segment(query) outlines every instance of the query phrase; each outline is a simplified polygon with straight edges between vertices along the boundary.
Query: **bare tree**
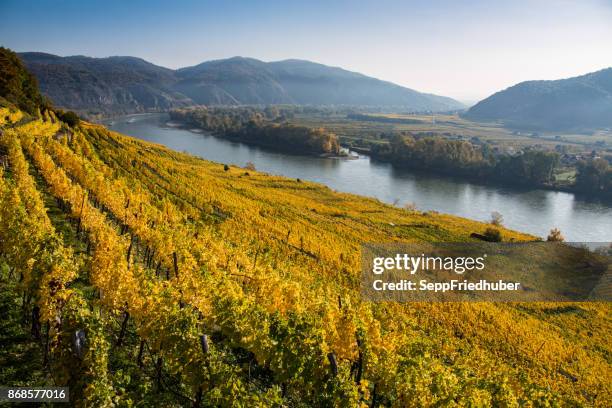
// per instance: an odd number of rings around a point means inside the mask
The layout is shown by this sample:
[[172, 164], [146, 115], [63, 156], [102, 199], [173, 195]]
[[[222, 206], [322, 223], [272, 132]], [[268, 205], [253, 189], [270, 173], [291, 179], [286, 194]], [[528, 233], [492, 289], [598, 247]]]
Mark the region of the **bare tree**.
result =
[[417, 206], [415, 202], [407, 202], [404, 204], [404, 208], [409, 211], [413, 212], [417, 211]]
[[492, 225], [501, 226], [503, 223], [503, 218], [502, 214], [496, 211], [495, 211], [491, 213], [491, 218], [490, 222]]
[[547, 241], [552, 242], [563, 242], [565, 239], [562, 234], [560, 230], [557, 228], [552, 228], [547, 238]]

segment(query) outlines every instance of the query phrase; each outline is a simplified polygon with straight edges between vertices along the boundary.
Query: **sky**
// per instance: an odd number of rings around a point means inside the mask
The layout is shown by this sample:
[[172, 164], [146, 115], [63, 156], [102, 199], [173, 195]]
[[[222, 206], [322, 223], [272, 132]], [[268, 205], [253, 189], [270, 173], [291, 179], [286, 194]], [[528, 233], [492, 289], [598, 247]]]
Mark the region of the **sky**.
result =
[[225, 58], [240, 55], [270, 61], [294, 58], [309, 60], [358, 72], [424, 92], [449, 96], [465, 102], [474, 102], [524, 80], [557, 79], [579, 75], [612, 66], [612, 0], [462, 0], [292, 1], [129, 0], [81, 1], [46, 0], [36, 1], [0, 0], [0, 45], [19, 51], [38, 51], [61, 55], [84, 55], [96, 57], [127, 55], [140, 57], [158, 65], [173, 68], [195, 65], [206, 60]]

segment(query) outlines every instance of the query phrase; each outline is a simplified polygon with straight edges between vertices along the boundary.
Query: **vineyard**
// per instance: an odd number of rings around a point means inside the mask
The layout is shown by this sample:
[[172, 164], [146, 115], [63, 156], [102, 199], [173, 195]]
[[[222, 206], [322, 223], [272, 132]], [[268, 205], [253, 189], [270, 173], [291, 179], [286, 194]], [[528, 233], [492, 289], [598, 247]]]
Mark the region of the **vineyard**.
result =
[[[0, 108], [0, 287], [20, 328], [27, 331], [41, 379], [50, 385], [67, 385], [76, 406], [275, 406], [402, 407], [435, 406], [611, 406], [611, 351], [612, 316], [609, 304], [373, 303], [360, 298], [360, 247], [364, 242], [462, 242], [485, 232], [489, 225], [437, 213], [397, 208], [371, 199], [335, 192], [321, 185], [211, 162], [118, 134], [94, 124], [66, 125], [50, 109], [33, 116], [11, 108]], [[503, 241], [535, 239], [500, 227]], [[28, 379], [4, 371], [1, 378], [16, 385], [27, 384]]]

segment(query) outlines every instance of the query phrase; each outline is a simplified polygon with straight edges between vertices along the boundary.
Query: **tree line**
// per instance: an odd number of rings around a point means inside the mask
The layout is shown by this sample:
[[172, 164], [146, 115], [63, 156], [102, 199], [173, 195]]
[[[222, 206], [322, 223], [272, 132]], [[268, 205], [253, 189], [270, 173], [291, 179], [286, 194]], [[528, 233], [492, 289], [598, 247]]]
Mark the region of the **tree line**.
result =
[[612, 196], [612, 167], [606, 159], [598, 158], [592, 158], [594, 159], [585, 160], [578, 162], [575, 183], [575, 188], [579, 191], [589, 193], [601, 194], [605, 195]]
[[281, 107], [271, 106], [263, 109], [254, 107], [204, 107], [174, 110], [170, 112], [171, 118], [212, 132], [218, 135], [251, 144], [299, 154], [340, 154], [340, 145], [336, 135], [322, 128], [313, 128], [288, 124], [284, 120], [293, 115], [294, 110]]
[[[487, 143], [477, 145], [467, 141], [450, 140], [437, 136], [417, 137], [405, 131], [391, 137], [389, 143], [373, 144], [371, 150], [373, 157], [393, 163], [400, 166], [474, 178], [502, 181], [508, 183], [529, 186], [555, 186], [555, 171], [559, 165], [560, 157], [557, 152], [528, 149], [516, 155], [495, 153]], [[612, 168], [605, 159], [589, 159], [578, 164], [576, 179], [571, 189], [583, 192], [594, 193], [601, 195], [609, 195], [612, 191]]]

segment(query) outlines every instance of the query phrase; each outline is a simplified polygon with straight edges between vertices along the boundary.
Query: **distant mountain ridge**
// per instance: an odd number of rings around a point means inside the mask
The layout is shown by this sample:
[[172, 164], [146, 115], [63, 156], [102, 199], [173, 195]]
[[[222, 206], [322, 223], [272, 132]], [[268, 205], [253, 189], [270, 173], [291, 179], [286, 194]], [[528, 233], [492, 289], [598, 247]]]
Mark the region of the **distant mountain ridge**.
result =
[[478, 103], [467, 111], [465, 115], [468, 119], [501, 121], [509, 127], [556, 131], [589, 130], [612, 127], [612, 68], [608, 68], [599, 71], [576, 77], [561, 80], [543, 81], [529, 81], [520, 83], [502, 91], [498, 92]]
[[302, 60], [288, 60], [273, 62], [264, 62], [253, 58], [235, 57], [227, 59], [209, 61], [190, 67], [174, 70], [154, 65], [140, 58], [123, 57], [94, 58], [82, 56], [63, 57], [42, 53], [28, 52], [19, 54], [28, 68], [38, 79], [41, 89], [56, 105], [86, 113], [114, 114], [152, 111], [197, 104], [218, 105], [281, 104], [376, 106], [393, 106], [414, 111], [444, 111], [462, 109], [464, 105], [450, 98], [420, 92], [391, 83], [346, 70]]

